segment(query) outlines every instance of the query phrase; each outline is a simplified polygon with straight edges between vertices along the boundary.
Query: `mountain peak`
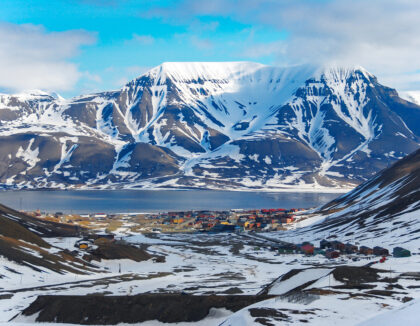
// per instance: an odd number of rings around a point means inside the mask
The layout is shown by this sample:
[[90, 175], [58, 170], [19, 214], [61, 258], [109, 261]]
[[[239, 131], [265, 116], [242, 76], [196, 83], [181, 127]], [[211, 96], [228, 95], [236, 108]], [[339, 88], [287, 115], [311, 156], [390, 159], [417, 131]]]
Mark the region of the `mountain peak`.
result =
[[50, 99], [52, 98], [56, 100], [63, 100], [65, 99], [58, 94], [54, 92], [48, 92], [41, 90], [37, 89], [33, 89], [31, 90], [27, 90], [12, 94], [0, 94], [0, 96], [14, 97], [17, 98], [22, 101], [31, 100], [35, 100]]
[[211, 80], [235, 80], [254, 75], [262, 76], [285, 77], [297, 78], [300, 80], [314, 78], [320, 80], [324, 78], [331, 80], [345, 80], [355, 74], [361, 74], [368, 80], [376, 77], [362, 67], [357, 65], [349, 65], [327, 64], [319, 66], [309, 64], [286, 66], [270, 66], [254, 62], [242, 61], [234, 61], [232, 62], [165, 62], [151, 69], [147, 72], [131, 82], [126, 85], [128, 85], [146, 76], [151, 77], [162, 82], [169, 78], [174, 81]]
[[376, 77], [363, 67], [359, 65], [339, 65], [334, 63], [332, 64], [325, 64], [320, 66], [315, 77], [320, 78], [323, 76], [328, 79], [339, 80], [345, 80], [356, 74], [360, 74], [368, 80], [376, 78]]
[[252, 62], [165, 62], [160, 65], [151, 69], [146, 75], [151, 75], [157, 77], [170, 77], [176, 80], [189, 80], [202, 79], [206, 80], [213, 79], [226, 79], [252, 73], [265, 66], [261, 64]]

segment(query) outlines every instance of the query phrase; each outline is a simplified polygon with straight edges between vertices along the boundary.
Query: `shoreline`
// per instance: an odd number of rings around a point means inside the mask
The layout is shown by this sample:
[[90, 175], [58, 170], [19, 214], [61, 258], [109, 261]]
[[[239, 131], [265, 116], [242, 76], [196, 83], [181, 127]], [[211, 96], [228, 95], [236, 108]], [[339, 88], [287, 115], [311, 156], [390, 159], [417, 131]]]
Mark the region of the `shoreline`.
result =
[[81, 214], [105, 212], [109, 214], [121, 214], [148, 213], [199, 210], [224, 211], [236, 209], [289, 208], [308, 208], [322, 205], [342, 195], [342, 192], [332, 191], [328, 192], [318, 191], [307, 192], [287, 191], [280, 192], [258, 191], [201, 190], [190, 189], [186, 190], [136, 190], [132, 189], [116, 190], [105, 189], [99, 190], [95, 189], [85, 190], [40, 190], [24, 189], [26, 190], [9, 190], [0, 192], [0, 203], [18, 210], [28, 211], [61, 212], [68, 214]]
[[358, 186], [353, 187], [343, 188], [327, 188], [329, 187], [321, 188], [282, 188], [229, 188], [225, 189], [205, 188], [137, 188], [33, 188], [11, 189], [6, 189], [4, 188], [0, 189], [0, 193], [3, 192], [39, 192], [43, 191], [48, 192], [60, 191], [64, 192], [69, 191], [87, 192], [96, 191], [112, 192], [113, 191], [136, 191], [143, 192], [176, 191], [186, 191], [230, 192], [239, 192], [250, 193], [254, 192], [269, 193], [309, 193], [330, 194], [332, 193], [343, 194], [353, 190]]

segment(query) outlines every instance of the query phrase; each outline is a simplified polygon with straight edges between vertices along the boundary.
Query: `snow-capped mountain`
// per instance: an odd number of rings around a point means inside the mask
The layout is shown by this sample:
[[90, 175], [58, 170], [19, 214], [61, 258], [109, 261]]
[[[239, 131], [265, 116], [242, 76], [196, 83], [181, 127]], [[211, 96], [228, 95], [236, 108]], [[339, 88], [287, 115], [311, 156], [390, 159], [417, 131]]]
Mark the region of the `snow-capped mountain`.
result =
[[201, 187], [214, 188], [315, 189], [331, 187], [351, 187], [367, 179], [396, 160], [420, 147], [420, 107], [399, 97], [396, 91], [379, 84], [375, 77], [360, 67], [353, 68], [300, 66], [281, 68], [246, 62], [227, 62], [223, 63], [164, 63], [129, 83], [119, 90], [76, 97], [68, 100], [42, 92], [13, 95], [0, 95], [0, 182], [6, 186], [22, 188], [63, 187]]

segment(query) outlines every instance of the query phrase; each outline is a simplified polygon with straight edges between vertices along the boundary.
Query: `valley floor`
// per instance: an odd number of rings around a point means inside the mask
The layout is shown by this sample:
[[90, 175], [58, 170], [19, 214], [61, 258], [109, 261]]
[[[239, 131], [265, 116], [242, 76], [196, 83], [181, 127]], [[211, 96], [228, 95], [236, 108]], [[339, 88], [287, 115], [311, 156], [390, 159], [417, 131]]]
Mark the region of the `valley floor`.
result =
[[[379, 259], [368, 257], [343, 257], [338, 260], [330, 260], [322, 256], [304, 256], [300, 254], [280, 255], [270, 249], [271, 242], [262, 238], [237, 234], [155, 234], [151, 236], [138, 234], [124, 238], [126, 241], [147, 247], [149, 253], [165, 257], [165, 262], [118, 260], [104, 260], [94, 263], [98, 268], [98, 272], [81, 275], [68, 273], [60, 274], [45, 270], [39, 271], [1, 259], [0, 274], [0, 323], [6, 323], [19, 314], [9, 325], [35, 322], [36, 315], [24, 316], [20, 313], [40, 295], [120, 295], [128, 296], [146, 293], [172, 293], [198, 295], [218, 294], [223, 295], [235, 294], [256, 295], [263, 290], [276, 297], [255, 304], [233, 313], [225, 309], [211, 309], [209, 316], [199, 322], [184, 324], [205, 325], [249, 325], [257, 323], [265, 325], [285, 323], [320, 325], [350, 325], [376, 325], [373, 318], [411, 304], [417, 304], [420, 296], [420, 253], [414, 252], [413, 256], [406, 258], [391, 258], [382, 264], [375, 264], [376, 271], [365, 276], [366, 265]], [[47, 240], [54, 246], [73, 250], [74, 238], [54, 238]], [[159, 325], [159, 321], [148, 321], [143, 325]], [[278, 278], [292, 270], [296, 270], [287, 277]]]

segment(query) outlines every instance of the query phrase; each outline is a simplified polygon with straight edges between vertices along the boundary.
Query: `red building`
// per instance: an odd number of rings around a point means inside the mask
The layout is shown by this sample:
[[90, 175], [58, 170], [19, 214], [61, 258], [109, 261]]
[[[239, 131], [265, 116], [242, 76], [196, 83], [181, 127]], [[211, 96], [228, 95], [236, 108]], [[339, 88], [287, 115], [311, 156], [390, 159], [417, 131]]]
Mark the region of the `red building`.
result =
[[311, 244], [305, 244], [301, 246], [301, 251], [305, 254], [309, 255], [313, 255], [314, 253], [314, 246]]

